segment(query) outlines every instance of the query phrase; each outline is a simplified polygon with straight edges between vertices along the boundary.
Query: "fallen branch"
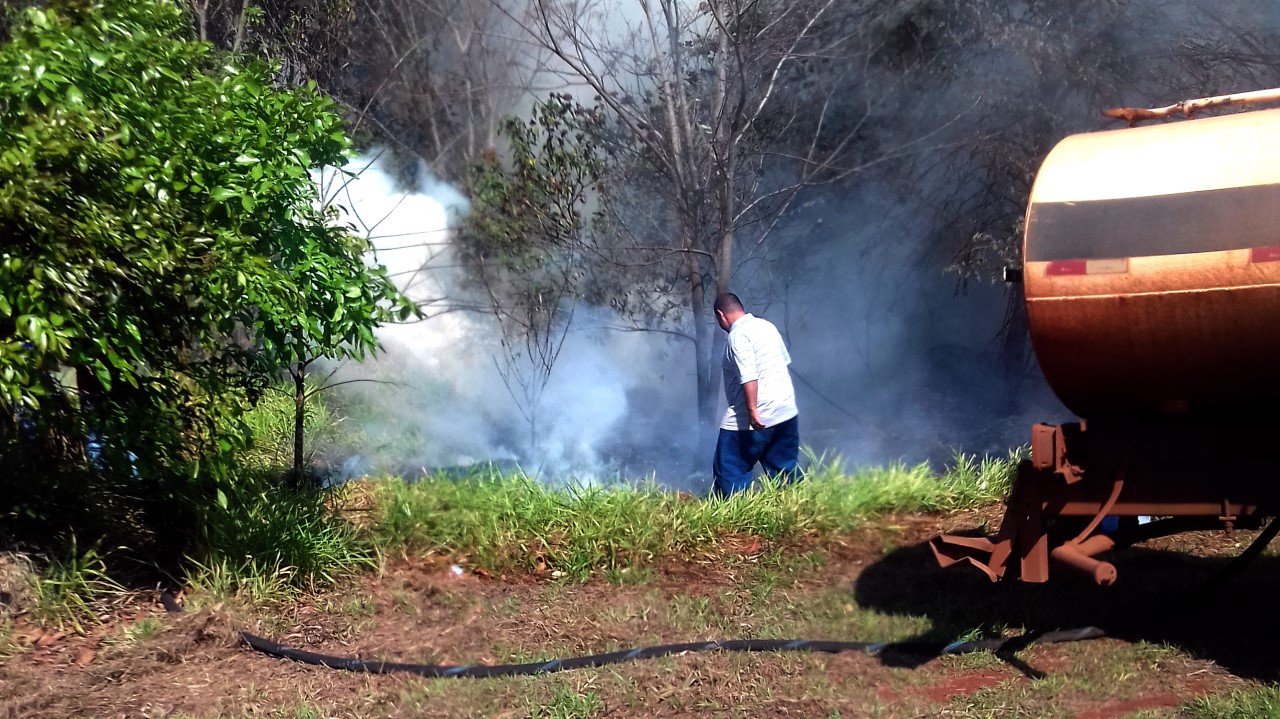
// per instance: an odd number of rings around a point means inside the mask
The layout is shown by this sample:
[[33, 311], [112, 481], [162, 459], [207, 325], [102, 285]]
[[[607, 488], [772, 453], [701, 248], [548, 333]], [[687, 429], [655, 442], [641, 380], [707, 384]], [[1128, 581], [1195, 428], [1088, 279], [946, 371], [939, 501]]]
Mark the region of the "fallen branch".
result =
[[1165, 118], [1180, 114], [1191, 119], [1196, 112], [1213, 108], [1273, 102], [1280, 101], [1280, 88], [1269, 89], [1183, 101], [1166, 107], [1146, 109], [1132, 108], [1115, 108], [1104, 110], [1103, 115], [1110, 118], [1124, 120], [1131, 127], [1142, 121]]

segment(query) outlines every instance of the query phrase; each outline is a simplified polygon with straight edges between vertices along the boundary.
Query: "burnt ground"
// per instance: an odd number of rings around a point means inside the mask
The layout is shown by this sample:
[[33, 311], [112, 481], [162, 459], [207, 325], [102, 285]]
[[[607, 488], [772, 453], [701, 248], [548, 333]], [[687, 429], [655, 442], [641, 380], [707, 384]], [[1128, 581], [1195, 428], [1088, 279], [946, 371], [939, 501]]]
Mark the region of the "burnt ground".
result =
[[[1187, 534], [1115, 556], [1121, 579], [1115, 587], [1097, 588], [1060, 575], [1049, 586], [995, 585], [962, 569], [938, 570], [922, 542], [938, 531], [972, 528], [987, 518], [977, 513], [951, 517], [890, 517], [823, 547], [771, 546], [753, 537], [726, 537], [720, 552], [647, 571], [622, 573], [583, 584], [452, 571], [447, 557], [390, 560], [382, 572], [282, 607], [248, 607], [190, 595], [183, 615], [165, 614], [153, 595], [140, 594], [104, 625], [66, 634], [16, 621], [0, 634], [0, 717], [558, 717], [800, 717], [1038, 716], [1091, 718], [1183, 716], [1186, 701], [1274, 682], [1280, 672], [1280, 631], [1273, 620], [1280, 560], [1268, 554], [1207, 602], [1191, 600], [1189, 591], [1247, 544], [1253, 532]], [[1109, 638], [1073, 644], [1036, 645], [1003, 659], [987, 654], [952, 656], [698, 653], [535, 677], [425, 680], [403, 675], [372, 676], [292, 663], [252, 652], [237, 642], [241, 627], [290, 645], [331, 654], [427, 663], [499, 663], [542, 660], [659, 643], [747, 637], [893, 641], [1006, 635], [1084, 625], [1101, 626]]]

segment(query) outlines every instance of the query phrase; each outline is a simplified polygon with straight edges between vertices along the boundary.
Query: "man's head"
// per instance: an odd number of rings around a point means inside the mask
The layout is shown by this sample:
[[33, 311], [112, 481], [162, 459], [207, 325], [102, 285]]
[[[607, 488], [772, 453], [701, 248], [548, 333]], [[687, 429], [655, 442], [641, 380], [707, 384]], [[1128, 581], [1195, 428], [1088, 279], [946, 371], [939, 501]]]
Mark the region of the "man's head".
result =
[[722, 293], [716, 297], [714, 304], [715, 314], [720, 327], [727, 333], [734, 322], [746, 313], [743, 305], [739, 298], [733, 293]]

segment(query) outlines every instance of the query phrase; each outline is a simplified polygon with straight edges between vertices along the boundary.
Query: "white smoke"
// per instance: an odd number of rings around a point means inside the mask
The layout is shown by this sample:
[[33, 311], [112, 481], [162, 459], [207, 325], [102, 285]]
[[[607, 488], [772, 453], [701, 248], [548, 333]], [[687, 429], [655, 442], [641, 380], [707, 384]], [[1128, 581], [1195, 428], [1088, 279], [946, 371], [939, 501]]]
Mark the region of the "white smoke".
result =
[[[579, 482], [607, 478], [624, 471], [632, 475], [649, 473], [653, 468], [624, 467], [637, 435], [662, 443], [661, 432], [693, 418], [662, 416], [627, 417], [632, 397], [649, 398], [649, 403], [679, 408], [690, 389], [661, 368], [672, 362], [668, 341], [650, 335], [609, 331], [613, 317], [607, 310], [575, 306], [562, 348], [534, 407], [522, 407], [512, 395], [523, 396], [498, 369], [504, 361], [497, 322], [469, 292], [453, 245], [454, 231], [469, 209], [466, 200], [455, 188], [433, 177], [421, 159], [406, 165], [386, 153], [372, 153], [354, 160], [341, 172], [329, 168], [317, 176], [324, 201], [340, 208], [341, 221], [372, 241], [375, 261], [385, 266], [400, 289], [423, 308], [428, 319], [384, 326], [377, 333], [386, 350], [373, 360], [340, 366], [329, 382], [357, 380], [338, 389], [331, 400], [346, 417], [338, 450], [349, 473], [411, 473], [490, 462], [521, 465], [522, 470], [550, 481], [570, 477]], [[654, 394], [668, 398], [653, 402]]]

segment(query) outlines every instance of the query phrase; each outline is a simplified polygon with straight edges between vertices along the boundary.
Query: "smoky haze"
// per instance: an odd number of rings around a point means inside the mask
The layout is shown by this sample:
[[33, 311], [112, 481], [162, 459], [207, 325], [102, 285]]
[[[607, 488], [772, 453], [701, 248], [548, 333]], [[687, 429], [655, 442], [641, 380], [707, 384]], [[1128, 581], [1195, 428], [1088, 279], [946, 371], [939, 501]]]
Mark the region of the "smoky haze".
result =
[[782, 328], [791, 348], [798, 395], [806, 421], [806, 440], [816, 449], [830, 449], [857, 463], [947, 461], [955, 451], [1002, 454], [1027, 442], [1030, 423], [1062, 420], [1069, 415], [1052, 394], [1033, 363], [1023, 354], [1025, 337], [1016, 338], [1012, 351], [1006, 335], [1007, 313], [1018, 300], [1012, 287], [985, 281], [962, 286], [956, 274], [942, 271], [946, 259], [916, 241], [929, 230], [927, 223], [912, 218], [897, 197], [869, 191], [850, 198], [826, 197], [809, 208], [819, 218], [797, 230], [798, 240], [812, 251], [773, 260], [771, 268], [782, 295], [763, 311]]
[[[333, 403], [345, 417], [341, 445], [329, 448], [330, 459], [345, 474], [389, 472], [409, 475], [484, 462], [516, 465], [549, 481], [654, 476], [672, 488], [700, 492], [709, 485], [709, 447], [699, 446], [688, 343], [656, 333], [622, 331], [609, 308], [575, 307], [563, 348], [540, 399], [536, 422], [525, 416], [497, 367], [502, 360], [495, 318], [476, 308], [450, 245], [451, 231], [467, 210], [464, 198], [416, 164], [409, 173], [390, 162], [365, 156], [348, 167], [358, 177], [330, 185], [330, 197], [377, 247], [376, 259], [390, 270], [401, 289], [427, 307], [428, 319], [380, 329], [385, 351], [375, 360], [342, 366], [331, 381], [366, 380], [335, 390]], [[953, 450], [1002, 453], [1026, 441], [1027, 424], [1065, 416], [1032, 367], [1018, 367], [1014, 378], [1000, 360], [1009, 289], [986, 282], [959, 293], [956, 275], [942, 271], [939, 260], [914, 242], [884, 242], [883, 237], [911, 238], [909, 213], [891, 197], [863, 193], [862, 198], [821, 195], [791, 225], [792, 241], [808, 251], [744, 264], [742, 296], [749, 309], [779, 325], [791, 348], [805, 441], [816, 453], [836, 453], [854, 465], [946, 460]]]
[[518, 465], [531, 474], [551, 480], [591, 481], [622, 472], [634, 477], [659, 472], [673, 482], [684, 482], [688, 469], [670, 461], [671, 447], [681, 444], [680, 426], [693, 426], [692, 412], [683, 409], [679, 354], [663, 336], [619, 331], [607, 309], [574, 307], [560, 354], [534, 407], [527, 406], [517, 381], [499, 370], [509, 360], [500, 344], [498, 324], [468, 282], [452, 246], [453, 231], [469, 208], [456, 189], [432, 177], [422, 161], [406, 161], [380, 149], [356, 159], [345, 168], [351, 178], [330, 170], [317, 177], [326, 201], [340, 208], [342, 219], [376, 247], [372, 260], [385, 266], [401, 290], [425, 309], [426, 320], [382, 327], [378, 335], [385, 349], [378, 358], [335, 368], [328, 382], [350, 382], [334, 390], [329, 401], [344, 415], [341, 440], [326, 449], [327, 461], [343, 474], [382, 472], [412, 474], [487, 462]]
[[[1067, 134], [1113, 128], [1098, 116], [1105, 106], [1166, 104], [1190, 97], [1280, 85], [1280, 61], [1260, 48], [1274, 47], [1280, 13], [1273, 4], [1225, 6], [1207, 2], [1097, 2], [1074, 3], [902, 2], [880, 15], [887, 41], [848, 94], [850, 104], [881, 103], [862, 135], [868, 145], [911, 147], [896, 159], [840, 182], [808, 189], [781, 219], [768, 244], [741, 232], [732, 287], [753, 311], [779, 325], [792, 349], [803, 441], [818, 453], [840, 453], [851, 465], [944, 460], [953, 450], [1000, 453], [1028, 441], [1030, 423], [1070, 418], [1040, 376], [1027, 339], [1017, 289], [992, 280], [1003, 263], [1017, 264], [1016, 243], [1026, 196], [1042, 155]], [[572, 308], [563, 346], [532, 414], [503, 375], [495, 321], [482, 311], [451, 251], [449, 226], [462, 220], [467, 204], [457, 189], [433, 177], [421, 161], [386, 155], [360, 174], [347, 200], [380, 250], [378, 256], [432, 316], [424, 321], [384, 329], [385, 354], [375, 362], [341, 368], [337, 377], [377, 379], [334, 392], [351, 438], [330, 455], [349, 470], [410, 472], [489, 461], [515, 463], [545, 478], [641, 477], [653, 472], [668, 486], [702, 492], [709, 484], [710, 447], [698, 440], [690, 343], [658, 333], [624, 332], [610, 308], [579, 304]], [[510, 107], [528, 107], [526, 95]]]

